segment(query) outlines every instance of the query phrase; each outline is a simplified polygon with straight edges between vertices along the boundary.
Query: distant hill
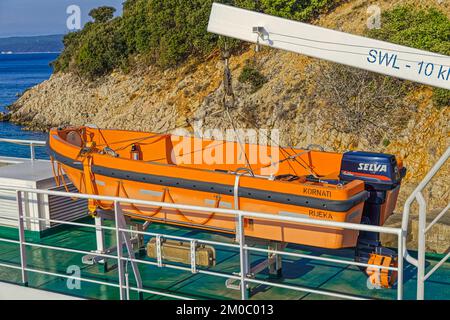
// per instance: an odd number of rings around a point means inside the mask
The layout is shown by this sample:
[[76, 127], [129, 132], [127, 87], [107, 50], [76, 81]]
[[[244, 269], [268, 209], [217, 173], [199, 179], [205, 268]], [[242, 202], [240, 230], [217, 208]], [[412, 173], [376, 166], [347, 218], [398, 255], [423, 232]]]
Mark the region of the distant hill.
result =
[[20, 37], [16, 37], [0, 38], [0, 52], [24, 53], [37, 52], [61, 52], [64, 47], [62, 42], [64, 35], [49, 35], [47, 36], [40, 36]]

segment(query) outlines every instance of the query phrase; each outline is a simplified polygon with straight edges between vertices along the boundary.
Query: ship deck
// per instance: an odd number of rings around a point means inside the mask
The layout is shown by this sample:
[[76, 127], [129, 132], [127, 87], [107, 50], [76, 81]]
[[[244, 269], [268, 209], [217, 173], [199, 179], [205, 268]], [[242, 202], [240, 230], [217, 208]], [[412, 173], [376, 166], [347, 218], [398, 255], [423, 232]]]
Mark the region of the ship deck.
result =
[[[303, 258], [283, 257], [283, 278], [270, 281], [291, 285], [299, 285], [310, 288], [361, 296], [370, 299], [396, 299], [396, 289], [368, 289], [366, 282], [367, 278], [357, 267]], [[240, 291], [225, 288], [225, 279], [202, 274], [194, 274], [190, 272], [139, 264], [144, 288], [196, 299], [240, 299]], [[82, 265], [82, 254], [57, 251], [45, 248], [27, 247], [28, 267], [67, 275], [68, 268], [75, 266], [80, 268], [82, 278], [113, 283], [118, 283], [118, 268], [114, 268], [115, 260], [108, 260], [109, 270], [105, 272], [103, 265]], [[80, 288], [68, 289], [67, 279], [49, 275], [29, 273], [29, 287], [72, 296], [90, 299], [119, 299], [119, 289], [99, 284], [83, 282]], [[28, 242], [88, 251], [96, 248], [95, 229], [77, 226], [66, 226], [55, 229], [51, 234], [39, 239], [26, 237]], [[425, 282], [425, 299], [450, 299], [450, 263], [445, 263]], [[260, 285], [252, 287], [251, 299], [264, 299], [331, 299], [326, 296]], [[147, 231], [159, 233], [232, 243], [232, 239], [225, 235], [153, 223]], [[227, 273], [237, 272], [239, 268], [239, 252], [233, 248], [217, 247], [217, 265], [211, 270]], [[353, 250], [325, 250], [293, 245], [289, 245], [286, 250], [326, 257], [352, 260]], [[20, 265], [19, 245], [0, 242], [0, 264]], [[404, 277], [404, 299], [416, 299], [416, 268], [406, 263]], [[21, 284], [21, 272], [0, 266], [0, 282]], [[11, 228], [0, 228], [0, 237], [11, 239], [18, 239], [18, 230]], [[438, 257], [428, 255], [427, 260], [427, 270], [431, 269], [437, 262]], [[253, 252], [251, 256], [252, 264], [264, 260], [265, 255]], [[106, 230], [106, 245], [114, 245], [114, 234]], [[168, 299], [165, 297], [144, 293], [143, 299]], [[257, 279], [269, 279], [266, 271], [257, 275]], [[83, 223], [93, 224], [93, 218], [84, 218]], [[138, 299], [136, 292], [131, 292], [130, 299]], [[130, 265], [130, 283], [135, 284]], [[140, 257], [146, 260], [155, 261], [145, 257]]]

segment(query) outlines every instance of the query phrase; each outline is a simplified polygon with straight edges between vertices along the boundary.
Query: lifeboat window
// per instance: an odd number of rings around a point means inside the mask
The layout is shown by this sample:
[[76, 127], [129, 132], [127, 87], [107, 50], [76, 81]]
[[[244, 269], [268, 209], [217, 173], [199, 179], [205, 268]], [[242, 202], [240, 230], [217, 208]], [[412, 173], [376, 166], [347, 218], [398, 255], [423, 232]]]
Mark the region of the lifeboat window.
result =
[[271, 199], [271, 196], [268, 196], [269, 199]]
[[290, 202], [292, 200], [288, 198], [287, 201]]
[[304, 202], [307, 204], [309, 204], [309, 201]]

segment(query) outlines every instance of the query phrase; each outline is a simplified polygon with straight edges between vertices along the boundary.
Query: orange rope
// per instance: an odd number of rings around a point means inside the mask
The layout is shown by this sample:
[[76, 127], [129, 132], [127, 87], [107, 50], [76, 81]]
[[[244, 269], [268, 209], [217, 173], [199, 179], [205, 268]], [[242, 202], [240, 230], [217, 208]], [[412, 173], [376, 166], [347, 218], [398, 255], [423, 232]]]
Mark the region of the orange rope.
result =
[[[108, 210], [106, 211], [112, 210], [114, 209], [114, 205], [110, 205], [108, 206], [104, 204], [99, 200], [94, 200], [95, 205], [96, 205], [104, 210]], [[115, 197], [119, 197], [120, 195], [120, 191], [119, 189], [120, 185], [120, 181], [119, 181], [116, 189], [115, 196]], [[94, 194], [97, 195], [98, 195], [98, 193]]]
[[[196, 222], [186, 217], [186, 215], [182, 213], [182, 211], [178, 209], [175, 209], [177, 213], [183, 217], [188, 223], [194, 224], [198, 224], [203, 225], [210, 221], [214, 216], [216, 212], [212, 212], [210, 216], [204, 221], [200, 222]], [[218, 208], [220, 203], [220, 196], [217, 196], [216, 201], [216, 208]], [[170, 200], [174, 205], [175, 203], [175, 202], [169, 192], [168, 190], [168, 195]]]
[[[178, 208], [174, 210], [184, 218], [186, 222], [193, 224], [197, 224], [204, 225], [208, 223], [215, 215], [215, 212], [212, 212], [210, 216], [203, 221], [201, 222], [196, 222], [186, 217], [186, 215], [182, 213]], [[135, 211], [140, 215], [142, 215], [150, 218], [156, 215], [161, 211], [163, 207], [162, 206], [157, 208], [156, 208], [154, 212], [150, 214], [146, 214], [141, 211], [135, 204], [131, 203], [130, 204]], [[175, 203], [170, 193], [168, 188], [164, 188], [163, 194], [161, 199], [160, 202], [165, 202], [166, 194], [171, 202], [171, 203], [175, 204]], [[130, 198], [126, 190], [122, 181], [119, 181], [120, 186], [122, 191], [125, 196], [125, 198]], [[220, 202], [221, 197], [217, 195], [216, 197], [215, 208], [219, 208]]]
[[[140, 209], [137, 208], [135, 204], [131, 203], [130, 204], [134, 209], [134, 210], [138, 212], [138, 214], [150, 217], [152, 217], [159, 213], [162, 209], [162, 207], [160, 207], [156, 208], [155, 213], [154, 211], [151, 215], [143, 213]], [[119, 185], [121, 186], [121, 190], [122, 190], [125, 196], [125, 198], [129, 198], [128, 194], [126, 191], [122, 181], [119, 181]], [[161, 201], [159, 202], [165, 202], [164, 199], [165, 201], [166, 190], [164, 190]]]
[[55, 165], [55, 161], [53, 157], [51, 156], [50, 156], [52, 171], [54, 178], [56, 186], [59, 187], [61, 184], [59, 177], [56, 173], [54, 165]]
[[[61, 165], [58, 161], [56, 165], [57, 167], [56, 172], [54, 167], [55, 163], [53, 162], [55, 162], [53, 157], [50, 157], [51, 161], [52, 172], [54, 177], [55, 182], [57, 187], [59, 187], [61, 186], [61, 182], [64, 187], [66, 192], [69, 193], [70, 193], [70, 191], [65, 180], [63, 170]], [[79, 198], [71, 197], [72, 201], [77, 201], [78, 199]]]

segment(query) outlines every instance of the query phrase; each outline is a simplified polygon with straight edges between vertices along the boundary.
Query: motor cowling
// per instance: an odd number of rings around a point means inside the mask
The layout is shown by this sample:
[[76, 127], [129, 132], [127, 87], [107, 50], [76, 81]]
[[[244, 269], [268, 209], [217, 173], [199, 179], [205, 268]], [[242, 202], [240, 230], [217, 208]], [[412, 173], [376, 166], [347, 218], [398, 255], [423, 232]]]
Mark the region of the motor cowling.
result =
[[386, 220], [394, 211], [398, 195], [401, 182], [407, 172], [401, 161], [397, 161], [394, 155], [378, 153], [352, 151], [344, 154], [341, 165], [340, 179], [344, 181], [362, 180], [365, 184], [365, 188], [369, 193], [369, 197], [365, 204], [362, 223], [374, 225], [383, 225]]
[[397, 161], [395, 156], [387, 154], [352, 151], [344, 154], [341, 165], [340, 179], [345, 181], [360, 180], [364, 181], [366, 186], [366, 190], [370, 191], [373, 190], [378, 191], [391, 190], [398, 186], [406, 173], [406, 168], [403, 167], [402, 163]]

